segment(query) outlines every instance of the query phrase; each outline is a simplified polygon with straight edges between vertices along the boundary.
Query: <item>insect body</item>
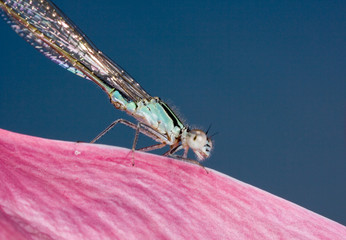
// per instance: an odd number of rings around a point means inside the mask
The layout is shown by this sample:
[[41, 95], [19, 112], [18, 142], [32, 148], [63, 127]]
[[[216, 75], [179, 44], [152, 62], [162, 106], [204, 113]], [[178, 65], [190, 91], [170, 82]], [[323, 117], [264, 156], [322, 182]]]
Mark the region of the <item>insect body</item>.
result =
[[169, 106], [157, 97], [152, 97], [128, 74], [119, 66], [97, 49], [93, 44], [61, 10], [50, 1], [46, 0], [0, 0], [0, 7], [14, 31], [47, 57], [62, 67], [81, 77], [91, 80], [100, 86], [107, 94], [115, 107], [126, 112], [137, 120], [138, 124], [122, 119], [117, 120], [95, 138], [92, 142], [96, 141], [117, 123], [122, 123], [137, 130], [133, 150], [140, 132], [150, 137], [159, 143], [141, 150], [152, 150], [169, 145], [170, 149], [165, 155], [172, 155], [180, 150], [184, 151], [182, 157], [186, 159], [189, 148], [193, 150], [199, 161], [208, 157], [212, 147], [212, 142], [202, 130], [190, 129], [183, 124]]

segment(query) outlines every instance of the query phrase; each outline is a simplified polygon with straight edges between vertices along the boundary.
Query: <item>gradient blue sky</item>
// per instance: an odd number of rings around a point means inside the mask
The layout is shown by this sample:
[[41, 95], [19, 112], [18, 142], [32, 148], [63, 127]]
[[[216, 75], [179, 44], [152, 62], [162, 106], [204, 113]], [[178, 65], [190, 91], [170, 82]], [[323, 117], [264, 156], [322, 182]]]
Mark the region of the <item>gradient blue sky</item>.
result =
[[[346, 95], [346, 30], [346, 1], [124, 1], [55, 0], [56, 4], [79, 26], [100, 49], [132, 75], [151, 95], [160, 97], [177, 108], [183, 118], [192, 126], [206, 128], [212, 122], [212, 132], [220, 132], [214, 137], [215, 147], [212, 156], [205, 165], [293, 202], [338, 222], [346, 225], [346, 154], [345, 131]], [[0, 48], [0, 127], [12, 131], [48, 138], [72, 141], [89, 141], [115, 119], [128, 117], [113, 107], [104, 93], [93, 83], [78, 77], [59, 67], [41, 55], [13, 32], [2, 20], [0, 26], [1, 41]], [[101, 140], [101, 143], [131, 148], [134, 132], [120, 125]], [[150, 145], [151, 141], [142, 136], [140, 145]]]

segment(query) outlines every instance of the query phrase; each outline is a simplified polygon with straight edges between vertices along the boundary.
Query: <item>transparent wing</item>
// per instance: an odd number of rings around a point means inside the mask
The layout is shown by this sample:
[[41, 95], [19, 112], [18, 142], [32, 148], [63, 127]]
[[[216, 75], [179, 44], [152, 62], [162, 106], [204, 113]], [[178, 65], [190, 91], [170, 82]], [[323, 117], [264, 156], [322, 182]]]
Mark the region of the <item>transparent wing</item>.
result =
[[51, 1], [43, 0], [0, 0], [0, 6], [5, 14], [3, 15], [15, 32], [21, 36], [32, 45], [47, 57], [62, 67], [80, 76], [95, 82], [105, 90], [114, 88], [121, 92], [123, 96], [129, 100], [137, 102], [143, 99], [147, 99], [151, 98], [138, 83], [119, 66], [112, 61], [96, 48], [93, 44], [71, 21]]

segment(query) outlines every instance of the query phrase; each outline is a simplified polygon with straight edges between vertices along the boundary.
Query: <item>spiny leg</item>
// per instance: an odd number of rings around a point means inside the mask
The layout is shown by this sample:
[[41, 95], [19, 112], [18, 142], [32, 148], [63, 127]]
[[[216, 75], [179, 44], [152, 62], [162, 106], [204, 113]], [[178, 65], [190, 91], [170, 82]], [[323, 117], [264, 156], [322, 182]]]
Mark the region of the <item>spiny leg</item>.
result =
[[[140, 130], [139, 128], [140, 133], [142, 133], [156, 141], [163, 142], [167, 142], [167, 138], [165, 136], [158, 132], [154, 129], [147, 125], [142, 123], [140, 123]], [[132, 128], [133, 129], [137, 130], [137, 124], [135, 124], [127, 120], [123, 119], [118, 119], [110, 124], [109, 126], [94, 138], [90, 143], [94, 143], [109, 131], [118, 123], [120, 123]]]
[[[182, 145], [178, 145], [176, 146], [172, 146], [171, 149], [164, 154], [165, 156], [169, 156], [180, 160], [183, 161], [191, 163], [198, 165], [203, 168], [206, 172], [208, 174], [210, 173], [207, 170], [199, 161], [187, 158], [188, 149], [184, 149], [183, 147]], [[184, 150], [184, 154], [181, 156], [175, 154], [177, 151], [182, 150], [183, 148]]]
[[[133, 154], [132, 157], [132, 165], [134, 165], [134, 153], [138, 138], [140, 132], [157, 141], [160, 141], [161, 143], [139, 149], [139, 150], [144, 151], [149, 151], [161, 148], [167, 145], [165, 142], [166, 138], [165, 136], [159, 133], [150, 127], [142, 123], [135, 124], [127, 120], [123, 119], [118, 119], [110, 124], [109, 126], [93, 139], [90, 143], [94, 143], [109, 131], [117, 124], [120, 123], [132, 128], [136, 130], [135, 136], [132, 147]], [[193, 163], [202, 167], [208, 174], [208, 172], [202, 164], [196, 160], [188, 159], [187, 156], [188, 149], [184, 149], [184, 153], [183, 156], [175, 155], [176, 152], [183, 149], [182, 145], [177, 144], [172, 146], [170, 150], [165, 153], [164, 156], [170, 156], [177, 159], [188, 162]]]
[[138, 121], [136, 128], [135, 135], [132, 147], [132, 166], [136, 165], [134, 163], [134, 154], [137, 143], [140, 130], [140, 124]]
[[157, 144], [156, 144], [149, 146], [138, 149], [138, 151], [151, 151], [165, 147], [167, 144], [165, 143], [159, 143]]
[[105, 129], [93, 139], [90, 143], [94, 143], [103, 136], [115, 126], [116, 124], [121, 123], [134, 129], [136, 129], [137, 128], [135, 124], [127, 120], [123, 119], [119, 119], [113, 122]]
[[136, 124], [124, 119], [118, 119], [110, 124], [110, 125], [93, 139], [90, 143], [94, 143], [109, 131], [117, 124], [120, 123], [132, 128], [136, 130], [135, 135], [135, 136], [132, 147], [132, 165], [134, 165], [134, 152], [136, 149], [136, 145], [138, 140], [139, 134], [140, 133], [142, 133], [151, 138], [154, 140], [161, 142], [161, 143], [139, 149], [139, 150], [144, 151], [149, 151], [161, 148], [167, 145], [165, 142], [166, 142], [166, 137], [149, 126], [140, 122]]
[[[133, 152], [132, 159], [132, 163], [134, 166], [134, 151], [136, 150], [136, 146], [137, 144], [140, 131], [142, 128], [142, 131], [146, 131], [147, 128], [148, 130], [148, 126], [139, 122], [137, 125], [136, 130], [135, 137], [133, 142], [132, 151]], [[164, 142], [161, 143], [156, 144], [146, 147], [144, 147], [137, 150], [139, 151], [150, 151], [162, 148], [168, 144]], [[148, 132], [146, 135], [150, 135]], [[149, 128], [149, 129], [153, 130], [150, 128]]]

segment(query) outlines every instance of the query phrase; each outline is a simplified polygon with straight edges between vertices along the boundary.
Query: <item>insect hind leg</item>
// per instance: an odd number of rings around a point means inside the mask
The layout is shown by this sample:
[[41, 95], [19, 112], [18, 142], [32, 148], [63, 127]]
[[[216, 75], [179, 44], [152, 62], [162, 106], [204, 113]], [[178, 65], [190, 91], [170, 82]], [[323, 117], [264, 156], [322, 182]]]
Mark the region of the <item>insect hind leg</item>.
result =
[[127, 120], [123, 119], [119, 119], [113, 122], [105, 129], [93, 139], [90, 143], [94, 143], [98, 140], [114, 127], [116, 124], [120, 123], [132, 128], [136, 130], [137, 129], [137, 125]]
[[125, 119], [118, 119], [110, 124], [110, 125], [94, 138], [90, 143], [94, 143], [98, 140], [113, 128], [116, 124], [120, 123], [125, 125], [135, 130], [136, 130], [134, 140], [132, 146], [132, 165], [134, 165], [134, 152], [136, 151], [136, 147], [138, 140], [139, 134], [141, 133], [161, 143], [139, 149], [141, 151], [149, 151], [161, 148], [167, 145], [167, 139], [166, 137], [149, 126], [143, 123], [139, 122], [135, 124]]

